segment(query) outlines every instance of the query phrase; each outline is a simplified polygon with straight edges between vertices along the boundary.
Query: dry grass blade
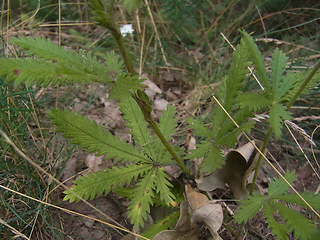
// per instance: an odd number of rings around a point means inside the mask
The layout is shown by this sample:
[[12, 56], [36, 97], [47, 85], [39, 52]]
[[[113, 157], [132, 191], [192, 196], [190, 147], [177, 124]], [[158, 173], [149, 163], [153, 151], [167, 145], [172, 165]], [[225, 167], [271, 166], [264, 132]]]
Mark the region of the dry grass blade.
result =
[[[0, 129], [0, 133], [6, 142], [13, 147], [15, 151], [37, 170], [48, 176], [49, 179], [48, 180], [49, 182], [53, 181], [62, 186], [65, 190], [69, 189], [67, 186], [62, 183], [49, 173], [37, 164], [31, 159], [22, 152], [10, 139], [7, 135], [6, 133], [1, 130]], [[116, 221], [100, 210], [81, 197], [74, 193], [77, 197], [81, 199], [84, 203], [104, 216], [107, 219], [111, 221], [115, 224], [119, 226], [118, 228], [114, 228], [117, 230], [119, 227], [123, 229], [127, 229], [126, 228]], [[27, 196], [29, 199], [33, 199], [31, 197]], [[131, 233], [131, 231], [127, 230], [125, 231]]]
[[[135, 236], [146, 240], [151, 240], [147, 238], [133, 232], [125, 228], [117, 226], [101, 220], [89, 216], [67, 209], [51, 204], [37, 199], [24, 194], [11, 189], [4, 186], [0, 185], [0, 188], [9, 191], [13, 193], [32, 200], [38, 202], [47, 206], [53, 207], [53, 208], [61, 210], [70, 214], [74, 214], [85, 218], [99, 222], [115, 229], [123, 231], [131, 234]], [[26, 239], [28, 239], [27, 236]]]
[[29, 238], [17, 230], [13, 227], [11, 226], [6, 222], [2, 219], [0, 217], [0, 223], [9, 228], [12, 232], [13, 233], [15, 234], [14, 238], [19, 238], [19, 237], [30, 240]]
[[[261, 88], [263, 91], [264, 89], [264, 88], [258, 79], [256, 75], [255, 75], [250, 67], [248, 67], [248, 69]], [[227, 38], [221, 31], [220, 33], [222, 36], [232, 48], [233, 50], [237, 50], [235, 48]]]
[[[314, 160], [316, 163], [320, 171], [320, 166], [318, 161], [315, 155], [314, 148], [313, 150], [313, 145], [311, 145], [311, 150]], [[311, 139], [313, 139], [314, 134], [316, 131], [320, 126], [319, 124], [313, 131], [311, 135]]]
[[[294, 140], [299, 149], [303, 154], [308, 163], [318, 178], [319, 180], [320, 178], [320, 176], [319, 175], [311, 163], [309, 159], [302, 148], [298, 141], [292, 132], [289, 127], [289, 124], [292, 128], [292, 124], [287, 123], [290, 121], [285, 121], [285, 124], [290, 134]], [[315, 145], [314, 142], [313, 144]]]
[[162, 54], [163, 59], [166, 65], [169, 65], [167, 61], [163, 46], [162, 45], [158, 32], [157, 27], [156, 27], [154, 19], [149, 5], [148, 0], [145, 0], [145, 4], [146, 4], [149, 15], [155, 32], [158, 43]]

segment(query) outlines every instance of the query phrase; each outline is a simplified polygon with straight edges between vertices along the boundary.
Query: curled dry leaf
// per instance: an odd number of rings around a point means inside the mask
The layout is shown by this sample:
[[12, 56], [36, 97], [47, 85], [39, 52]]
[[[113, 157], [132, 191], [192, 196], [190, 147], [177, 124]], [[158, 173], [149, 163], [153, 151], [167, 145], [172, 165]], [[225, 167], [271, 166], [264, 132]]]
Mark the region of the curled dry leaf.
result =
[[166, 231], [162, 231], [156, 235], [153, 239], [154, 240], [198, 240], [198, 234], [195, 232], [179, 232], [175, 230], [164, 230]]
[[209, 204], [209, 200], [208, 200], [207, 196], [194, 190], [189, 184], [185, 185], [185, 196], [192, 210], [196, 210], [204, 206]]
[[[249, 178], [251, 178], [253, 174], [256, 167], [257, 162], [259, 155], [251, 143], [248, 143], [235, 150], [229, 152], [226, 157], [226, 163], [222, 168], [217, 170], [211, 174], [205, 177], [198, 179], [197, 186], [200, 190], [205, 191], [211, 191], [217, 188], [224, 188], [226, 183], [228, 184], [233, 193], [234, 197], [237, 199], [243, 199], [247, 193], [246, 185], [253, 180]], [[255, 143], [257, 145], [257, 140]], [[260, 145], [259, 141], [258, 145]]]
[[178, 220], [174, 229], [175, 230], [170, 230], [162, 231], [156, 235], [153, 239], [154, 240], [197, 240], [198, 238], [198, 234], [197, 230], [193, 225], [191, 221], [191, 216], [188, 211], [189, 205], [187, 201], [182, 201], [180, 205], [180, 216]]
[[223, 211], [221, 205], [217, 204], [208, 204], [192, 212], [192, 222], [195, 222], [202, 221], [206, 224], [209, 229], [211, 234], [214, 238], [215, 239], [221, 239], [217, 232], [221, 226], [223, 222]]
[[221, 227], [223, 220], [223, 214], [222, 207], [218, 204], [211, 204], [208, 199], [205, 195], [194, 190], [190, 185], [185, 185], [185, 193], [186, 201], [182, 201], [180, 205], [180, 216], [174, 229], [175, 230], [169, 230], [163, 231], [157, 234], [152, 240], [198, 240], [198, 227], [197, 223], [202, 222], [206, 224], [210, 231], [214, 239], [221, 240], [221, 238], [216, 231]]
[[189, 213], [191, 217], [191, 223], [193, 224], [197, 222], [204, 222], [209, 229], [214, 239], [221, 239], [217, 232], [221, 226], [223, 222], [223, 214], [222, 207], [218, 204], [213, 204], [209, 203], [207, 196], [194, 190], [190, 185], [185, 185], [185, 193], [189, 206]]

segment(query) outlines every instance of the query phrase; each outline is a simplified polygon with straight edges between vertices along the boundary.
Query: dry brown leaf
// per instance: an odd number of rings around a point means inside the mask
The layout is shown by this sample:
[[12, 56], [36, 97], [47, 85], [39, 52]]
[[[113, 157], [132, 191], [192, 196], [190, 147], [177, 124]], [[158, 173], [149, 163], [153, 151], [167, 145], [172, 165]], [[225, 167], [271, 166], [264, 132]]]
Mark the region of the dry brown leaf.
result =
[[197, 232], [193, 231], [187, 232], [179, 232], [175, 230], [164, 230], [166, 231], [162, 231], [156, 235], [153, 239], [154, 240], [198, 240], [198, 236]]
[[233, 193], [233, 194], [236, 199], [240, 199], [244, 198], [247, 193], [247, 185], [250, 181], [250, 177], [254, 173], [259, 155], [256, 151], [254, 147], [251, 143], [248, 143], [243, 146], [235, 150], [229, 152], [226, 157], [226, 163], [222, 168], [217, 170], [211, 174], [197, 181], [197, 186], [200, 190], [205, 191], [211, 191], [217, 188], [224, 188], [226, 183], [228, 184]]
[[190, 216], [188, 208], [189, 208], [189, 205], [187, 201], [182, 201], [180, 205], [180, 216], [178, 220], [174, 229], [179, 232], [184, 232], [188, 231], [193, 228], [191, 220], [191, 216]]
[[192, 210], [196, 210], [203, 206], [209, 204], [209, 200], [208, 200], [207, 196], [194, 190], [189, 184], [186, 184], [185, 187], [185, 192], [186, 198]]
[[206, 224], [209, 229], [211, 234], [214, 238], [215, 239], [221, 239], [217, 232], [221, 226], [223, 222], [223, 211], [221, 205], [217, 204], [208, 204], [194, 211], [192, 215], [192, 221], [202, 221]]
[[217, 232], [221, 226], [223, 222], [223, 214], [222, 207], [218, 204], [210, 204], [207, 196], [194, 190], [190, 185], [185, 185], [185, 193], [189, 206], [189, 213], [191, 217], [191, 226], [196, 226], [195, 222], [203, 222], [206, 224], [214, 238], [218, 239], [220, 238]]

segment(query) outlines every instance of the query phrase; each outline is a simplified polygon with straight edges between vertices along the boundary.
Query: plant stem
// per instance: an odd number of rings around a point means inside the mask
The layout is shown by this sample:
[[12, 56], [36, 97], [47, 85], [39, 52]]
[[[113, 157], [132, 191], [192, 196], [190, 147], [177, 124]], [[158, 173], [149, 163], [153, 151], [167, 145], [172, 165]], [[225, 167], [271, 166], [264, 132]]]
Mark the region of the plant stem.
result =
[[[257, 178], [260, 168], [261, 162], [263, 158], [261, 154], [258, 159], [256, 169], [254, 175], [254, 176], [250, 189], [250, 195], [252, 195], [255, 188], [255, 186]], [[264, 155], [266, 151], [266, 148], [272, 135], [273, 131], [270, 125], [266, 136], [262, 147], [261, 150], [261, 151]]]
[[[138, 104], [143, 114], [145, 119], [166, 148], [181, 169], [188, 177], [192, 177], [189, 171], [181, 158], [179, 158], [164, 136], [154, 120], [151, 115], [151, 111], [147, 110], [146, 108], [149, 104], [142, 99], [138, 97], [133, 95], [133, 99], [134, 98]], [[136, 74], [134, 70], [133, 65], [127, 53], [126, 48], [124, 44], [123, 38], [117, 25], [114, 19], [114, 11], [113, 7], [114, 3], [114, 0], [109, 4], [108, 14], [108, 18], [103, 25], [104, 27], [108, 28], [111, 32], [117, 43], [119, 49], [124, 61], [126, 67], [131, 76], [133, 76]]]
[[161, 141], [174, 159], [183, 172], [190, 178], [192, 178], [192, 176], [190, 173], [189, 169], [187, 169], [183, 162], [184, 161], [180, 158], [178, 156], [172, 148], [171, 146], [165, 138], [161, 131], [151, 116], [150, 115], [149, 123], [152, 128]]
[[117, 25], [114, 19], [114, 0], [112, 0], [109, 4], [108, 15], [108, 19], [106, 19], [106, 22], [104, 26], [110, 30], [113, 36], [117, 43], [119, 49], [124, 61], [126, 67], [131, 76], [135, 75], [135, 71], [134, 70], [133, 65], [130, 58], [127, 53], [124, 43], [124, 41], [118, 26]]
[[287, 105], [287, 110], [289, 110], [292, 106], [294, 102], [295, 102], [302, 92], [306, 87], [311, 80], [319, 69], [320, 67], [320, 60], [308, 76], [301, 85], [297, 92], [295, 94], [291, 99]]

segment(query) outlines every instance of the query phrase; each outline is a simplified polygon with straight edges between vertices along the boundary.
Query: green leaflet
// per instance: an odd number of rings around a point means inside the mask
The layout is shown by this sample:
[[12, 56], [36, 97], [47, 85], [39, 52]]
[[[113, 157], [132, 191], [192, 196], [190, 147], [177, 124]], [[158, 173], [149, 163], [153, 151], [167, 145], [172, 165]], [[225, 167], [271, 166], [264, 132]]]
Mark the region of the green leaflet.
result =
[[141, 89], [141, 87], [140, 83], [144, 80], [138, 78], [137, 76], [131, 76], [128, 74], [120, 74], [117, 79], [114, 83], [112, 88], [109, 93], [109, 98], [114, 99], [120, 101], [124, 100], [122, 99], [130, 98], [130, 95], [136, 92], [137, 90]]
[[248, 199], [245, 200], [241, 200], [239, 208], [236, 212], [235, 216], [234, 217], [237, 223], [241, 224], [246, 222], [251, 218], [257, 214], [257, 212], [259, 212], [261, 208], [264, 204], [266, 200], [265, 196], [264, 196], [260, 194], [255, 194], [252, 196], [248, 196]]
[[120, 141], [119, 137], [115, 137], [109, 132], [105, 132], [101, 126], [97, 125], [95, 121], [90, 122], [88, 118], [76, 113], [72, 113], [71, 111], [64, 111], [57, 109], [52, 109], [48, 114], [48, 116], [51, 120], [53, 124], [57, 125], [58, 131], [61, 131], [66, 138], [70, 138], [72, 143], [78, 144], [80, 148], [87, 148], [88, 152], [97, 152], [98, 156], [99, 155], [107, 154], [108, 159], [114, 158], [118, 161], [149, 162], [151, 160], [147, 157], [136, 148], [124, 142]]
[[254, 41], [250, 35], [244, 31], [241, 31], [243, 35], [244, 38], [243, 38], [247, 47], [255, 67], [256, 71], [263, 86], [269, 94], [271, 88], [267, 74], [263, 57], [257, 46], [254, 42]]
[[[231, 114], [239, 110], [239, 106], [238, 97], [241, 96], [241, 91], [240, 89], [248, 71], [248, 67], [250, 63], [248, 60], [248, 52], [245, 45], [244, 41], [240, 41], [242, 42], [236, 46], [236, 49], [233, 55], [233, 59], [230, 70], [228, 76], [223, 79], [221, 87], [218, 93], [219, 99], [218, 99], [228, 113]], [[225, 122], [228, 117], [224, 111], [219, 106], [214, 107], [213, 126], [212, 130], [215, 138], [222, 135], [221, 132], [230, 130], [224, 127]], [[247, 120], [246, 116], [243, 116], [243, 119], [238, 119], [238, 125], [242, 122]], [[234, 123], [231, 128], [235, 128]]]
[[178, 212], [173, 212], [155, 223], [156, 224], [153, 224], [145, 230], [142, 234], [142, 236], [152, 239], [155, 235], [164, 230], [166, 230], [170, 228], [175, 225], [179, 217], [180, 213]]
[[298, 212], [297, 211], [285, 206], [277, 201], [273, 201], [274, 206], [276, 207], [281, 217], [286, 221], [286, 225], [288, 226], [289, 230], [294, 232], [294, 234], [295, 238], [303, 240], [308, 240], [312, 232], [316, 229], [314, 225], [311, 220], [307, 218]]
[[156, 184], [156, 192], [160, 194], [160, 198], [162, 202], [163, 201], [168, 205], [172, 204], [174, 201], [175, 197], [173, 193], [171, 192], [169, 187], [173, 187], [173, 186], [168, 180], [168, 176], [163, 168], [158, 168], [156, 174], [156, 180], [155, 178]]
[[[176, 108], [168, 104], [166, 109], [162, 114], [159, 119], [159, 124], [158, 126], [160, 130], [165, 137], [169, 143], [172, 139], [172, 134], [174, 134], [177, 120], [174, 116], [176, 112]], [[152, 142], [152, 146], [155, 150], [155, 161], [159, 162], [161, 164], [166, 164], [173, 163], [172, 157], [163, 144], [159, 139], [155, 137], [155, 139], [153, 143]]]
[[156, 170], [154, 167], [152, 170], [145, 174], [143, 178], [139, 180], [139, 181], [136, 185], [135, 191], [134, 193], [134, 197], [130, 202], [129, 210], [130, 208], [129, 217], [131, 218], [131, 222], [134, 224], [134, 228], [138, 230], [139, 226], [144, 226], [144, 223], [147, 218], [147, 214], [150, 213], [150, 207], [153, 203], [152, 198], [154, 195], [154, 189], [156, 184], [155, 179], [156, 181]]
[[197, 144], [197, 149], [191, 150], [190, 151], [191, 153], [184, 158], [186, 158], [192, 160], [195, 158], [199, 158], [203, 157], [202, 166], [201, 164], [200, 171], [203, 172], [212, 172], [217, 169], [221, 167], [224, 163], [224, 161], [222, 153], [220, 149], [214, 144], [210, 142], [204, 141], [200, 143], [202, 144]]
[[90, 81], [102, 81], [98, 76], [85, 73], [81, 70], [72, 68], [66, 65], [62, 65], [56, 64], [49, 62], [43, 61], [39, 59], [25, 58], [26, 59], [0, 58], [0, 76], [7, 76], [7, 81], [14, 81], [14, 85], [17, 86], [24, 83], [28, 86], [35, 84], [39, 86], [43, 86], [45, 87], [50, 84], [55, 85], [70, 84], [72, 82], [84, 83]]
[[272, 71], [271, 76], [272, 88], [273, 96], [277, 99], [279, 99], [283, 96], [279, 96], [279, 92], [278, 90], [282, 85], [283, 84], [282, 79], [283, 78], [282, 76], [285, 71], [286, 67], [286, 62], [288, 58], [286, 57], [284, 53], [277, 48], [276, 48], [272, 57], [271, 68]]
[[233, 59], [228, 77], [225, 79], [226, 83], [226, 91], [224, 96], [223, 103], [224, 107], [228, 112], [232, 110], [233, 106], [236, 102], [237, 97], [240, 95], [240, 89], [242, 85], [242, 83], [246, 77], [246, 74], [249, 72], [248, 67], [250, 63], [248, 59], [248, 51], [246, 46], [243, 41], [241, 39], [241, 43], [236, 46], [236, 49], [233, 55]]
[[120, 59], [120, 56], [114, 53], [116, 52], [112, 51], [105, 55], [105, 60], [107, 71], [111, 73], [114, 73], [116, 76], [122, 74], [124, 71], [124, 64], [122, 59]]
[[7, 76], [7, 81], [11, 82], [14, 81], [14, 85], [17, 86], [24, 82], [29, 86], [35, 83], [38, 83], [38, 85], [48, 86], [50, 83], [57, 84], [63, 82], [70, 82], [72, 79], [67, 76], [59, 75], [62, 77], [57, 77], [59, 76], [54, 65], [50, 63], [31, 59], [15, 59], [11, 58], [7, 59], [2, 57], [0, 60], [0, 76]]
[[153, 165], [147, 164], [142, 164], [140, 165], [127, 165], [124, 167], [114, 167], [111, 169], [107, 169], [104, 171], [99, 171], [88, 174], [86, 177], [80, 177], [79, 180], [75, 180], [74, 183], [75, 185], [70, 189], [65, 191], [66, 196], [65, 196], [64, 200], [68, 200], [71, 202], [78, 202], [82, 199], [78, 198], [81, 197], [87, 200], [91, 200], [104, 194], [107, 195], [111, 190], [111, 188], [115, 188], [120, 187], [135, 180], [140, 176], [151, 169]]
[[199, 119], [190, 118], [185, 121], [189, 124], [189, 127], [193, 129], [195, 135], [207, 138], [211, 138], [213, 137], [211, 131], [208, 131], [208, 127], [206, 127], [204, 123]]
[[[118, 72], [118, 69], [112, 69], [111, 66], [106, 67], [105, 65], [101, 63], [93, 56], [89, 53], [85, 53], [81, 49], [79, 54], [72, 50], [66, 50], [62, 47], [60, 47], [56, 44], [54, 44], [49, 40], [42, 38], [38, 38], [34, 39], [30, 37], [21, 37], [19, 38], [13, 38], [12, 43], [17, 45], [21, 48], [25, 50], [28, 56], [33, 55], [38, 62], [42, 60], [43, 64], [44, 62], [51, 61], [52, 65], [61, 70], [56, 73], [61, 75], [68, 74], [68, 69], [72, 74], [76, 73], [75, 80], [75, 81], [82, 76], [83, 82], [94, 81], [102, 82], [107, 83], [112, 81], [111, 74], [113, 72]], [[31, 61], [34, 58], [25, 58]]]
[[[267, 197], [261, 194], [254, 194], [253, 196], [249, 196], [247, 200], [242, 200], [240, 203], [240, 208], [236, 212], [235, 218], [238, 223], [246, 222], [256, 214], [261, 209], [263, 209], [263, 214], [269, 227], [272, 231], [272, 234], [276, 235], [277, 239], [288, 239], [287, 234], [294, 230], [294, 237], [304, 240], [309, 238], [316, 229], [316, 226], [307, 218], [295, 210], [291, 209], [278, 200], [284, 201], [288, 200], [288, 203], [296, 203], [304, 207], [305, 205], [300, 198], [298, 199], [296, 194], [287, 194], [288, 186], [282, 179], [278, 178], [276, 180], [270, 183], [268, 196]], [[306, 200], [309, 200], [318, 210], [320, 206], [319, 197], [311, 193], [302, 193], [301, 196], [306, 196]], [[291, 183], [295, 180], [296, 176], [295, 172], [287, 172], [284, 177]], [[274, 214], [278, 214], [280, 218], [275, 219]]]
[[279, 103], [276, 103], [272, 105], [269, 113], [269, 119], [270, 125], [273, 131], [276, 138], [279, 138], [281, 135], [282, 126], [282, 122], [285, 120], [290, 120], [291, 118], [291, 113], [287, 111], [283, 105]]
[[296, 85], [298, 85], [299, 79], [303, 79], [298, 75], [303, 75], [300, 73], [287, 73], [286, 77], [285, 75], [280, 86], [279, 85], [275, 93], [274, 100], [280, 102], [285, 102], [290, 99], [293, 95], [291, 92]]
[[271, 204], [265, 204], [264, 207], [263, 215], [266, 219], [266, 223], [268, 223], [268, 228], [272, 230], [272, 232], [276, 237], [277, 239], [281, 240], [285, 240], [289, 237], [286, 235], [290, 232], [287, 226], [284, 224], [277, 222], [274, 217], [274, 214], [277, 213], [277, 209]]
[[140, 108], [136, 102], [132, 97], [128, 97], [123, 99], [117, 104], [120, 106], [120, 110], [124, 115], [123, 117], [127, 122], [126, 126], [130, 128], [130, 131], [133, 137], [137, 144], [141, 146], [148, 156], [154, 161], [156, 158], [156, 154], [155, 150], [150, 143], [151, 143], [151, 132], [148, 128], [148, 124], [145, 120]]
[[[271, 181], [269, 185], [268, 192], [268, 196], [271, 197], [278, 197], [278, 196], [283, 194], [287, 191], [289, 190], [289, 186], [282, 178], [278, 178], [274, 181]], [[285, 175], [286, 180], [292, 185], [297, 176], [295, 172], [294, 171], [292, 172], [287, 171]]]
[[246, 107], [251, 111], [260, 111], [268, 107], [272, 103], [270, 99], [269, 100], [265, 94], [260, 94], [256, 93], [246, 92], [239, 96], [239, 103], [242, 108], [246, 108]]
[[[302, 192], [301, 195], [312, 207], [318, 211], [320, 210], [320, 195], [318, 194], [314, 194], [313, 192], [307, 193], [309, 192]], [[277, 198], [278, 200], [285, 201], [285, 202], [297, 204], [303, 206], [307, 208], [306, 204], [305, 204], [297, 194], [293, 193], [286, 193], [288, 194], [277, 196]]]

